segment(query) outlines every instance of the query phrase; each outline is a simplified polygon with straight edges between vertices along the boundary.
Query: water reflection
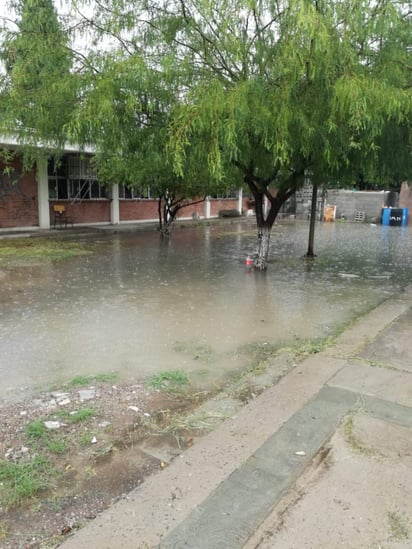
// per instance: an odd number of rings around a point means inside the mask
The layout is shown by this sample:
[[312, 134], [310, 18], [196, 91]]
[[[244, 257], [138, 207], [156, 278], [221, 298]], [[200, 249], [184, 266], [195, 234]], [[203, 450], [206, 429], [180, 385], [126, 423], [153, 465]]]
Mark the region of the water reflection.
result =
[[117, 370], [125, 378], [136, 379], [163, 369], [185, 368], [197, 381], [217, 379], [235, 369], [245, 367], [246, 356], [240, 350], [246, 343], [257, 342], [286, 343], [301, 338], [323, 337], [410, 282], [412, 269], [411, 228], [389, 227], [339, 223], [318, 225], [316, 232], [316, 261], [303, 260], [307, 245], [308, 225], [304, 223], [278, 225], [274, 228], [270, 269], [265, 273], [254, 273], [244, 266], [246, 254], [254, 250], [255, 232], [253, 225], [243, 224], [176, 230], [170, 240], [160, 240], [157, 232], [105, 234], [85, 239], [94, 253], [61, 262], [50, 261], [27, 265], [18, 265], [1, 270], [0, 304], [0, 374], [2, 378], [0, 397], [10, 397], [22, 388], [66, 380], [74, 375]]

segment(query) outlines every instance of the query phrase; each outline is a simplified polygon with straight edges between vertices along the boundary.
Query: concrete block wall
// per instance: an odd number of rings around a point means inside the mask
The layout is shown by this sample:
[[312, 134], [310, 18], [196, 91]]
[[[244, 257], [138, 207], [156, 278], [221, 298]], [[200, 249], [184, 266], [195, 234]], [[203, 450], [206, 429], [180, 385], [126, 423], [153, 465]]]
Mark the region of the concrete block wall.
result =
[[396, 206], [399, 204], [388, 202], [398, 202], [393, 199], [393, 194], [386, 191], [361, 191], [339, 190], [329, 190], [326, 196], [325, 205], [336, 205], [336, 219], [344, 218], [349, 221], [353, 221], [357, 211], [365, 212], [365, 221], [380, 222], [381, 218], [381, 211], [384, 206]]

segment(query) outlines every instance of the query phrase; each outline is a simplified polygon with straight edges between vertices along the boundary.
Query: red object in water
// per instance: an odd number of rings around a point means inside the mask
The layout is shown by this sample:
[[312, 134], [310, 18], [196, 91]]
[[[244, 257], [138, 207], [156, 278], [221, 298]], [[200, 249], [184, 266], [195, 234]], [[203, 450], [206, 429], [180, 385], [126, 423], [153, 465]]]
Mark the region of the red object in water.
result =
[[248, 267], [249, 266], [253, 265], [253, 259], [248, 256], [247, 257], [245, 263]]

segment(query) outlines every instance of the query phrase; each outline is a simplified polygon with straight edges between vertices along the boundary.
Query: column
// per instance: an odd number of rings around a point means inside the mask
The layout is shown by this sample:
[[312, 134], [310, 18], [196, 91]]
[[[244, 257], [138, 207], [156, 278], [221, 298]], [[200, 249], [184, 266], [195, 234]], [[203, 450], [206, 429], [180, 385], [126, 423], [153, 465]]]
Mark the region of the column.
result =
[[241, 187], [238, 191], [237, 212], [238, 211], [240, 215], [242, 215], [243, 205], [243, 190]]
[[116, 225], [120, 223], [120, 219], [119, 196], [119, 185], [117, 184], [113, 184], [112, 188], [111, 211], [111, 224], [112, 224]]
[[205, 219], [209, 219], [211, 216], [211, 207], [210, 198], [211, 197], [207, 196], [204, 203], [204, 217]]
[[39, 227], [43, 229], [50, 229], [50, 221], [49, 198], [48, 180], [47, 165], [47, 158], [42, 158], [37, 161], [37, 171], [36, 175], [37, 185], [38, 209], [38, 215]]

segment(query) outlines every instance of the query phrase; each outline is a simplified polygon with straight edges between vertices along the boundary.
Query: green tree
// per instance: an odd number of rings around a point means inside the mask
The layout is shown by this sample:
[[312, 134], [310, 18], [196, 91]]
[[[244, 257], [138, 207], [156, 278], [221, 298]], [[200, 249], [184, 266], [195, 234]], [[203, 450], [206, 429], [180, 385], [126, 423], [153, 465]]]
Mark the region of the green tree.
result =
[[203, 201], [206, 195], [223, 186], [210, 178], [200, 147], [192, 150], [184, 159], [184, 175], [174, 172], [167, 146], [170, 138], [169, 124], [179, 89], [174, 81], [167, 82], [162, 72], [150, 67], [138, 52], [127, 53], [123, 50], [104, 54], [103, 58], [94, 60], [94, 69], [87, 74], [88, 89], [78, 106], [76, 114], [69, 127], [71, 140], [82, 143], [91, 142], [96, 148], [95, 160], [100, 180], [110, 185], [115, 181], [131, 188], [150, 188], [150, 195], [158, 199], [159, 226], [162, 235], [168, 235], [172, 224], [181, 209]]
[[1, 81], [1, 104], [0, 108], [2, 132], [17, 137], [22, 148], [26, 163], [31, 163], [37, 154], [38, 147], [56, 149], [65, 142], [65, 125], [76, 102], [76, 78], [71, 70], [73, 57], [69, 45], [69, 38], [62, 26], [52, 0], [17, 0], [12, 4], [16, 14], [14, 25], [2, 29], [0, 54], [4, 69]]
[[310, 177], [315, 185], [333, 182], [339, 184], [362, 172], [374, 174], [376, 162], [384, 162], [382, 173], [388, 174], [393, 153], [392, 135], [406, 133], [407, 139], [400, 144], [406, 165], [410, 158], [411, 89], [410, 84], [410, 15], [408, 2], [349, 0], [334, 2], [323, 0], [282, 0], [278, 2], [263, 0], [181, 0], [172, 3], [152, 0], [100, 0], [92, 19], [95, 30], [114, 38], [119, 50], [131, 59], [137, 52], [147, 68], [155, 72], [165, 88], [173, 89], [174, 97], [167, 119], [168, 152], [172, 155], [174, 171], [184, 179], [191, 164], [188, 158], [201, 158], [212, 179], [217, 182], [234, 177], [247, 184], [255, 202], [258, 233], [258, 246], [255, 265], [259, 269], [266, 269], [272, 226], [283, 204]]

